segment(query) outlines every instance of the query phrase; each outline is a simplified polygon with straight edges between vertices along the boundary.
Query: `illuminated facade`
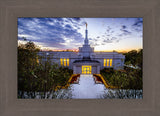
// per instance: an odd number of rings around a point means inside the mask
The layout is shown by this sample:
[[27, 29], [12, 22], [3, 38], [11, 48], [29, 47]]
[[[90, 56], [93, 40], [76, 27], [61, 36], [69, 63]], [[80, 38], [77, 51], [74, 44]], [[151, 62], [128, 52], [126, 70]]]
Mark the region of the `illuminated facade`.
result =
[[[43, 56], [47, 54], [49, 55], [51, 60], [54, 62], [58, 63], [61, 66], [68, 67], [69, 69], [73, 69], [73, 73], [76, 74], [99, 74], [101, 69], [108, 68], [112, 68], [116, 70], [121, 69], [123, 69], [124, 62], [125, 58], [125, 56], [117, 52], [94, 52], [94, 48], [89, 46], [88, 35], [87, 24], [86, 26], [85, 35], [84, 45], [81, 47], [79, 47], [79, 51], [78, 53], [74, 52], [56, 52], [52, 51], [44, 52], [46, 51], [39, 52], [39, 55], [43, 55]], [[47, 58], [43, 59], [46, 60], [46, 59]]]

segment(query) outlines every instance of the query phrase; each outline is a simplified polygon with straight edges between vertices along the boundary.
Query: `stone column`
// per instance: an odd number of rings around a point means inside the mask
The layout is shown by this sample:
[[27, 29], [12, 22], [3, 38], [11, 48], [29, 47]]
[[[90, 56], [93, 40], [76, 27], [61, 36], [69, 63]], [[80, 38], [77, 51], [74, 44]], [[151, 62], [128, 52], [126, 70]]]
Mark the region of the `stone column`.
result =
[[98, 64], [97, 69], [97, 74], [100, 74], [100, 66]]
[[76, 66], [74, 64], [73, 69], [73, 74], [76, 74], [77, 70], [76, 72]]

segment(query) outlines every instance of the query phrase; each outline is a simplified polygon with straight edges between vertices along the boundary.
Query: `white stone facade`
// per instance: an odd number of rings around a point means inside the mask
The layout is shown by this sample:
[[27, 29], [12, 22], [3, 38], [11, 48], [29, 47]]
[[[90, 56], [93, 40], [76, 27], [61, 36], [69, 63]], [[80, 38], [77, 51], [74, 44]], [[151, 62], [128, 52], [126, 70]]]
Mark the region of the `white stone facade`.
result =
[[[101, 69], [108, 68], [112, 68], [116, 70], [121, 69], [123, 69], [125, 57], [124, 55], [117, 52], [94, 52], [94, 48], [90, 47], [90, 46], [88, 43], [88, 38], [87, 36], [88, 32], [86, 29], [86, 38], [85, 38], [83, 47], [79, 47], [79, 51], [78, 53], [74, 52], [61, 52], [47, 51], [49, 52], [43, 51], [39, 52], [39, 55], [42, 56], [49, 56], [52, 62], [56, 62], [57, 64], [62, 65], [65, 67], [68, 67], [69, 69], [73, 69], [73, 73], [76, 74], [80, 74], [85, 72], [82, 72], [82, 66], [87, 65], [87, 66], [91, 66], [91, 73], [94, 74], [99, 74]], [[47, 59], [45, 58], [47, 57], [43, 57], [43, 60]], [[85, 69], [83, 70], [87, 70], [89, 69]]]

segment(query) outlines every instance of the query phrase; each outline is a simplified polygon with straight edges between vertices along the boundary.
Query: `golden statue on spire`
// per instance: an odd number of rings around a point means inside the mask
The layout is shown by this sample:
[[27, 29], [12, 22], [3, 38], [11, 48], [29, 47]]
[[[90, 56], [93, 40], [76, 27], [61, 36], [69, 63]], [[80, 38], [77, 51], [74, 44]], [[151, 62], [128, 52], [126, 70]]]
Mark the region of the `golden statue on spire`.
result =
[[87, 28], [87, 22], [85, 22], [86, 26], [86, 30]]

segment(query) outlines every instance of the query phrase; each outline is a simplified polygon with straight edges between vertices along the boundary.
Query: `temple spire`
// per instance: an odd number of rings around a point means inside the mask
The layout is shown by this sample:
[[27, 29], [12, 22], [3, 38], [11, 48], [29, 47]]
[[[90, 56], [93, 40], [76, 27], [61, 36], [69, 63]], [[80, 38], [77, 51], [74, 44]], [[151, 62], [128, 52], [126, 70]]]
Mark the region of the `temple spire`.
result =
[[88, 45], [88, 32], [87, 27], [87, 23], [84, 24], [86, 24], [86, 28], [85, 33], [86, 34], [84, 42], [85, 45]]
[[86, 31], [87, 29], [87, 23], [85, 23], [86, 25]]

